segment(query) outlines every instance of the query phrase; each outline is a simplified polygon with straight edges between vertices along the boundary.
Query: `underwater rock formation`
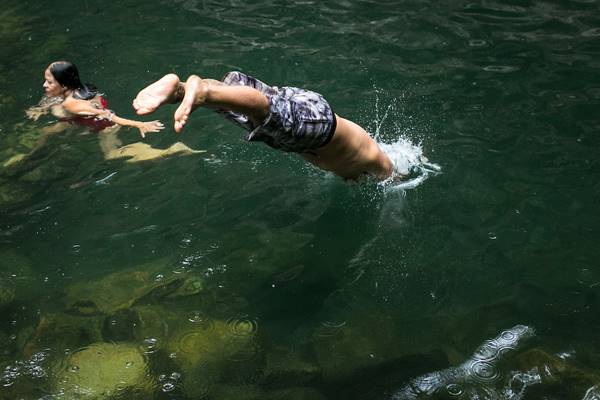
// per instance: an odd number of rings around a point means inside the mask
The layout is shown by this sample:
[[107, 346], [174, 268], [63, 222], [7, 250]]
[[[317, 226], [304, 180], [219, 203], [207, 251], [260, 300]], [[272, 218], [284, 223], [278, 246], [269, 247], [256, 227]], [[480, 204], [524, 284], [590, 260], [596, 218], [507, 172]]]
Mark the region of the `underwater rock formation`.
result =
[[37, 325], [31, 333], [24, 331], [22, 341], [23, 353], [27, 358], [36, 352], [46, 349], [53, 349], [61, 351], [68, 349], [76, 349], [94, 342], [102, 341], [102, 318], [97, 316], [87, 317], [78, 317], [63, 313], [50, 313], [41, 315]]
[[303, 385], [310, 386], [320, 381], [321, 377], [321, 372], [317, 365], [312, 363], [300, 354], [284, 348], [275, 348], [266, 355], [266, 363], [265, 368], [261, 382], [261, 386], [272, 388], [284, 388], [292, 386]]
[[130, 269], [119, 271], [106, 276], [99, 280], [75, 283], [67, 288], [65, 299], [67, 309], [72, 313], [81, 315], [106, 314], [113, 314], [119, 310], [129, 308], [140, 302], [159, 298], [178, 297], [196, 294], [202, 290], [203, 285], [200, 277], [189, 277], [177, 275], [164, 276], [165, 262], [155, 262]]
[[57, 367], [56, 381], [54, 387], [54, 392], [63, 398], [74, 399], [109, 399], [113, 397], [122, 396], [129, 392], [144, 393], [149, 394], [153, 388], [153, 383], [149, 378], [147, 362], [143, 354], [138, 347], [128, 344], [95, 343], [86, 348], [73, 353]]
[[15, 297], [15, 290], [7, 285], [0, 281], [0, 309], [1, 309], [11, 304]]
[[220, 321], [208, 321], [200, 326], [187, 330], [182, 330], [173, 335], [167, 345], [168, 351], [174, 355], [174, 360], [180, 367], [183, 373], [183, 384], [185, 395], [192, 397], [199, 397], [213, 390], [215, 384], [231, 379], [245, 381], [253, 376], [260, 376], [263, 362], [256, 325], [249, 321], [242, 320]]

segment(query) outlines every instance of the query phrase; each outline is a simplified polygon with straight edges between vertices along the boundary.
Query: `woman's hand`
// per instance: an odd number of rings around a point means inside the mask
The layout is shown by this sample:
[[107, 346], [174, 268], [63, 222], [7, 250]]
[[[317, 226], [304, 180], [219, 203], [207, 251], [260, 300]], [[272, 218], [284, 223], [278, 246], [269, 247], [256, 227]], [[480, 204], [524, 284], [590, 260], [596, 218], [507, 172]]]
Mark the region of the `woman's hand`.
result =
[[142, 121], [138, 127], [138, 128], [143, 139], [144, 137], [145, 139], [145, 134], [149, 132], [157, 132], [164, 129], [164, 126], [160, 121], [156, 120], [155, 121], [143, 122]]
[[39, 117], [47, 113], [47, 109], [40, 107], [35, 106], [26, 110], [26, 114], [28, 118], [33, 120], [36, 121], [40, 118]]

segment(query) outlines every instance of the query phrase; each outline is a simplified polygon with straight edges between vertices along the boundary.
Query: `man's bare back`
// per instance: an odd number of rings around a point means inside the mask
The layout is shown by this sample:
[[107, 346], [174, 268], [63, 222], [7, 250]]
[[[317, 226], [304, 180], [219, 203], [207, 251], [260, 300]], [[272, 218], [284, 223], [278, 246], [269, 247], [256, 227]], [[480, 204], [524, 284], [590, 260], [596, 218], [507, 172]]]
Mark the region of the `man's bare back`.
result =
[[247, 140], [261, 140], [273, 147], [298, 153], [306, 160], [322, 169], [332, 172], [345, 179], [357, 179], [364, 175], [369, 175], [381, 180], [392, 176], [393, 166], [390, 160], [363, 128], [351, 121], [334, 114], [320, 94], [297, 88], [276, 88], [268, 86], [253, 78], [237, 72], [228, 73], [223, 82], [191, 75], [183, 84], [175, 74], [169, 74], [142, 90], [133, 101], [133, 106], [139, 115], [149, 114], [165, 103], [180, 103], [174, 115], [174, 129], [179, 133], [184, 128], [191, 113], [198, 107], [202, 106], [216, 110], [248, 130]]

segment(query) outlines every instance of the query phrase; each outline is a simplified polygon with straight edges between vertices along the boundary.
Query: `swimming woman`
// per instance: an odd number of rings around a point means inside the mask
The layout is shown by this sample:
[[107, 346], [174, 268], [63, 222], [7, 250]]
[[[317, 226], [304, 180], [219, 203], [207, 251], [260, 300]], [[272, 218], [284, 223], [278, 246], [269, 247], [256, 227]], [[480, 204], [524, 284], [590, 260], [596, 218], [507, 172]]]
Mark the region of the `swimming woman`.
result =
[[141, 91], [133, 102], [133, 106], [138, 114], [144, 115], [152, 112], [163, 104], [181, 102], [174, 115], [176, 132], [181, 132], [191, 114], [197, 107], [202, 106], [215, 110], [247, 131], [246, 141], [261, 141], [274, 148], [299, 154], [306, 160], [322, 169], [330, 171], [345, 179], [354, 180], [366, 175], [382, 180], [397, 175], [389, 158], [363, 128], [355, 123], [336, 114], [321, 94], [300, 88], [270, 86], [248, 75], [235, 71], [227, 73], [222, 81], [201, 78], [192, 74], [183, 84], [175, 74], [169, 74]]
[[146, 133], [161, 131], [165, 126], [158, 120], [146, 122], [126, 119], [118, 116], [109, 108], [106, 100], [96, 87], [90, 84], [82, 84], [77, 67], [68, 61], [58, 61], [50, 64], [44, 72], [44, 87], [45, 95], [37, 106], [32, 107], [25, 112], [30, 119], [36, 120], [42, 115], [50, 113], [59, 119], [58, 123], [53, 126], [45, 128], [43, 142], [48, 134], [54, 133], [64, 129], [69, 125], [80, 125], [100, 134], [100, 142], [102, 150], [106, 159], [128, 157], [130, 162], [147, 160], [179, 153], [195, 153], [192, 149], [179, 142], [166, 149], [155, 149], [144, 143], [135, 143], [122, 147], [120, 142], [116, 136], [116, 132], [120, 126], [137, 128], [144, 139]]

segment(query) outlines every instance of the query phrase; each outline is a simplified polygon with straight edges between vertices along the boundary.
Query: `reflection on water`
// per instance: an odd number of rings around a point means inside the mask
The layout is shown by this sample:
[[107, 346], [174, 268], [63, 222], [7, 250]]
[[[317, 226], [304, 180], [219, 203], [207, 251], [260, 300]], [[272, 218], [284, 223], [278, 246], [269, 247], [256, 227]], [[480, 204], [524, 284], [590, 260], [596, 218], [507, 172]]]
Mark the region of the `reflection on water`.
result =
[[[506, 353], [516, 350], [523, 341], [533, 337], [534, 331], [530, 327], [518, 325], [501, 333], [496, 337], [483, 343], [469, 359], [459, 366], [419, 377], [413, 380], [405, 387], [391, 397], [396, 400], [405, 399], [414, 399], [443, 394], [466, 399], [491, 398], [502, 398], [504, 394], [509, 399], [520, 399], [528, 386], [540, 382], [527, 374], [511, 372], [509, 379], [502, 377], [498, 364], [510, 355]], [[508, 380], [508, 387], [496, 388], [498, 382], [503, 383]], [[511, 390], [518, 384], [520, 390], [516, 393]]]

